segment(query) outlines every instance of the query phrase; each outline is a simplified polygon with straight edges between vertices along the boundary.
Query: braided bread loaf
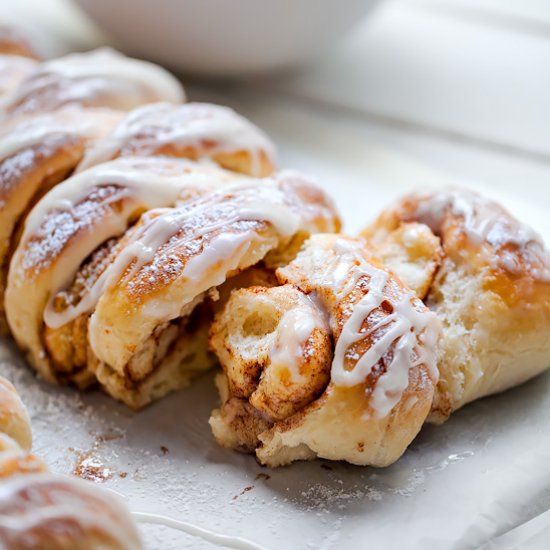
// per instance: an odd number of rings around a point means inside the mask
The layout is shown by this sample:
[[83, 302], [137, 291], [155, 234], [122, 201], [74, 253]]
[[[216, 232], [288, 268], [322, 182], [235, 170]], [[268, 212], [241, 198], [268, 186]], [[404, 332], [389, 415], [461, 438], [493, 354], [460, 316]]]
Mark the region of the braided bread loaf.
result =
[[0, 332], [7, 333], [3, 297], [11, 255], [17, 244], [25, 216], [42, 195], [69, 176], [85, 156], [79, 170], [119, 156], [171, 156], [198, 159], [210, 158], [227, 168], [252, 175], [267, 175], [274, 170], [274, 149], [268, 138], [257, 128], [230, 109], [206, 104], [172, 105], [168, 103], [152, 104], [130, 112], [126, 118], [119, 109], [131, 108], [145, 101], [178, 101], [184, 98], [183, 90], [172, 77], [154, 65], [124, 57], [108, 50], [100, 50], [92, 53], [74, 55], [42, 64], [8, 97], [0, 133]]
[[[0, 326], [6, 332], [4, 305], [15, 338], [40, 373], [51, 381], [72, 383], [83, 388], [98, 381], [107, 391], [136, 408], [186, 384], [193, 374], [213, 364], [206, 347], [206, 323], [216, 297], [213, 289], [226, 279], [269, 256], [271, 262], [295, 249], [311, 232], [335, 229], [339, 224], [330, 203], [316, 188], [287, 173], [262, 182], [235, 175], [266, 176], [274, 172], [274, 146], [260, 130], [228, 108], [204, 104], [170, 105], [184, 100], [183, 90], [173, 77], [158, 67], [104, 49], [84, 54], [74, 54], [38, 65], [3, 101], [0, 135], [0, 179], [2, 235], [0, 241]], [[152, 285], [153, 273], [137, 304], [127, 305], [137, 297], [125, 298], [118, 309], [107, 307], [128, 271], [159, 270], [163, 277]], [[134, 327], [120, 325], [120, 314], [127, 320], [130, 309], [135, 317]], [[120, 112], [158, 99], [166, 101], [136, 109], [124, 117]], [[157, 299], [164, 293], [172, 308], [158, 306]], [[227, 172], [205, 164], [205, 159], [231, 171]], [[8, 270], [10, 284], [4, 299]], [[186, 265], [186, 277], [177, 271]], [[79, 163], [78, 174], [69, 178]]]
[[[224, 446], [255, 452], [261, 463], [274, 466], [317, 456], [379, 466], [392, 464], [404, 451], [427, 417], [438, 422], [469, 401], [520, 383], [550, 366], [550, 345], [540, 340], [540, 331], [550, 325], [550, 261], [541, 240], [497, 205], [476, 195], [454, 191], [404, 198], [362, 233], [367, 241], [328, 233], [340, 231], [339, 218], [330, 199], [312, 182], [297, 173], [275, 171], [274, 147], [263, 132], [228, 108], [200, 103], [181, 104], [186, 97], [179, 83], [161, 68], [105, 49], [40, 63], [16, 40], [5, 40], [0, 34], [0, 331], [10, 329], [32, 366], [47, 380], [85, 388], [97, 383], [109, 394], [137, 409], [186, 384], [195, 376], [214, 364], [216, 353], [224, 372], [217, 379], [223, 403], [210, 420], [216, 439]], [[18, 447], [7, 427], [0, 447], [15, 457], [6, 473], [19, 465]], [[26, 419], [13, 416], [13, 430], [23, 434]], [[43, 467], [31, 460], [28, 469]]]
[[294, 252], [310, 233], [338, 229], [338, 219], [329, 200], [319, 189], [300, 176], [285, 172], [263, 180], [242, 177], [216, 168], [176, 159], [126, 157], [95, 166], [78, 174], [52, 190], [32, 210], [11, 264], [6, 295], [6, 311], [14, 336], [35, 367], [49, 380], [69, 381], [85, 387], [97, 377], [107, 392], [137, 408], [188, 382], [191, 375], [213, 363], [206, 355], [205, 327], [209, 315], [198, 305], [205, 300], [207, 293], [233, 275], [263, 260], [269, 263]]
[[179, 101], [184, 99], [184, 93], [178, 82], [161, 68], [148, 63], [128, 58], [109, 50], [99, 50], [91, 53], [72, 55], [39, 64], [33, 63], [26, 76], [16, 85], [17, 69], [26, 58], [3, 57], [4, 67], [0, 62], [0, 77], [9, 80], [4, 86], [12, 88], [0, 106], [3, 116], [0, 131], [0, 333], [7, 333], [3, 303], [3, 297], [10, 258], [19, 237], [22, 220], [36, 201], [52, 187], [67, 178], [79, 163], [88, 147], [108, 133], [122, 117], [121, 109], [130, 109], [149, 101]]

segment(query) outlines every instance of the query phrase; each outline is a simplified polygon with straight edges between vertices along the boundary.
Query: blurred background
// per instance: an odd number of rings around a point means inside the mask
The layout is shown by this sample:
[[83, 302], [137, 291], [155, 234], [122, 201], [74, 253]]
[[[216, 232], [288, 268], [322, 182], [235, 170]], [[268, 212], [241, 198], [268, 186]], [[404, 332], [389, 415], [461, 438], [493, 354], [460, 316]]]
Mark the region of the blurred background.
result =
[[[550, 207], [550, 3], [546, 0], [278, 0], [209, 0], [46, 0], [0, 0], [0, 18], [36, 28], [49, 55], [110, 43], [129, 54], [152, 59], [175, 71], [183, 80], [191, 100], [214, 100], [234, 107], [266, 129], [280, 145], [283, 164], [311, 170], [337, 181], [343, 170], [347, 171], [345, 178], [360, 181], [367, 168], [369, 176], [388, 182], [394, 170], [403, 179], [410, 165], [417, 167], [411, 176], [420, 180], [441, 174], [455, 181], [482, 182], [507, 192], [518, 192]], [[400, 163], [405, 158], [414, 160], [414, 164]]]

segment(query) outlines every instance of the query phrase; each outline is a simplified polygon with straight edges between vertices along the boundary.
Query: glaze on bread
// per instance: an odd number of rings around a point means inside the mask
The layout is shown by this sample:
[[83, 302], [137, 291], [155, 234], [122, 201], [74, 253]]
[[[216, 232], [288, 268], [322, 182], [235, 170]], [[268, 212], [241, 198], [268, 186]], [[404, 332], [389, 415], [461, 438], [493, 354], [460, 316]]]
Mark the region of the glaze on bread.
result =
[[25, 216], [42, 195], [69, 176], [80, 161], [87, 147], [108, 132], [120, 118], [120, 113], [106, 109], [84, 109], [77, 107], [68, 107], [51, 113], [13, 119], [3, 122], [0, 132], [0, 333], [8, 333], [4, 312], [4, 292], [11, 255], [17, 244]]
[[85, 53], [75, 53], [39, 64], [35, 70], [26, 77], [2, 103], [4, 117], [18, 116], [49, 112], [68, 105], [86, 107], [107, 107], [117, 110], [126, 111], [146, 103], [161, 101], [176, 103], [184, 102], [185, 96], [182, 86], [172, 75], [160, 67], [151, 63], [129, 58], [113, 50], [103, 48]]
[[[429, 290], [421, 295], [428, 307], [436, 313], [442, 324], [441, 355], [439, 363], [440, 379], [431, 417], [434, 422], [442, 422], [455, 410], [475, 399], [508, 389], [533, 377], [550, 367], [550, 341], [545, 335], [550, 329], [550, 259], [542, 241], [536, 233], [513, 217], [499, 205], [475, 193], [464, 190], [446, 190], [423, 194], [416, 194], [405, 197], [386, 210], [362, 233], [377, 249], [383, 260], [395, 244], [395, 235], [413, 224], [423, 224], [421, 245], [438, 238], [440, 247], [433, 247], [433, 257], [425, 256], [425, 265], [438, 265], [435, 275], [427, 268], [424, 286]], [[406, 269], [397, 265], [391, 265], [397, 274], [406, 281]]]
[[399, 458], [420, 429], [430, 409], [437, 380], [436, 353], [439, 325], [435, 317], [409, 289], [384, 267], [362, 240], [343, 235], [312, 235], [294, 260], [276, 271], [280, 286], [234, 290], [224, 309], [218, 314], [212, 326], [210, 343], [225, 372], [217, 379], [223, 406], [213, 412], [210, 421], [215, 438], [223, 446], [253, 452], [264, 465], [277, 466], [301, 459], [320, 457], [363, 465], [387, 466]]
[[166, 103], [155, 103], [136, 109], [129, 113], [106, 138], [89, 149], [80, 167], [82, 169], [123, 156], [167, 156], [197, 160], [209, 158], [224, 169], [260, 177], [270, 175], [275, 169], [275, 148], [271, 141], [260, 129], [228, 107], [204, 103], [189, 103], [182, 105], [173, 105]]
[[197, 308], [211, 291], [231, 277], [263, 260], [272, 262], [291, 257], [310, 233], [339, 229], [339, 222], [331, 202], [313, 183], [295, 173], [281, 173], [265, 179], [254, 179], [189, 161], [174, 159], [125, 157], [87, 169], [53, 189], [33, 209], [18, 247], [12, 259], [6, 295], [6, 310], [12, 331], [20, 347], [27, 352], [31, 363], [49, 380], [87, 386], [97, 378], [107, 391], [136, 409], [189, 382], [191, 376], [211, 365], [205, 344], [208, 317]]

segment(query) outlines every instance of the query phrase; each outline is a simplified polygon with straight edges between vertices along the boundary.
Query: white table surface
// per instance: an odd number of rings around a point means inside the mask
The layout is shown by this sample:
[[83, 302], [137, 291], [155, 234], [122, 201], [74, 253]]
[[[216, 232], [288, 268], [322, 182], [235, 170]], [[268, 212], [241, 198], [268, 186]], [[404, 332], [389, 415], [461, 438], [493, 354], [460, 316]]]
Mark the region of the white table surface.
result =
[[[267, 130], [279, 145], [282, 165], [315, 173], [323, 185], [332, 190], [342, 211], [348, 214], [347, 230], [354, 231], [393, 196], [417, 184], [450, 182], [486, 188], [518, 212], [528, 212], [533, 224], [546, 235], [550, 235], [550, 144], [550, 1], [542, 0], [389, 0], [329, 55], [294, 74], [235, 82], [198, 82], [182, 77], [192, 99], [214, 100], [233, 106]], [[448, 464], [439, 463], [438, 452], [456, 457], [455, 475], [466, 483], [475, 468], [483, 466], [484, 483], [493, 476], [497, 482], [511, 475], [510, 485], [485, 496], [487, 515], [475, 518], [453, 546], [443, 546], [444, 534], [435, 528], [432, 540], [426, 536], [426, 544], [440, 542], [438, 548], [472, 548], [489, 539], [484, 548], [550, 548], [550, 519], [545, 511], [550, 507], [550, 473], [543, 485], [520, 473], [522, 463], [527, 471], [541, 468], [549, 473], [550, 456], [543, 444], [547, 433], [540, 432], [541, 447], [527, 448], [515, 457], [519, 464], [497, 472], [488, 453], [467, 461], [472, 438], [467, 433], [476, 411], [473, 407], [442, 432], [445, 443], [437, 451], [431, 447], [430, 430], [393, 475], [418, 464], [418, 449], [424, 449], [433, 464], [424, 470], [433, 483]], [[66, 0], [0, 0], [0, 18], [18, 21], [44, 32], [46, 46], [52, 55], [73, 49], [85, 49], [106, 41]], [[50, 396], [39, 399], [36, 389], [26, 391], [39, 404], [30, 408], [42, 434], [37, 443], [45, 453], [47, 429], [40, 420], [40, 404], [54, 399]], [[442, 513], [441, 509], [423, 517], [421, 507], [401, 516], [431, 529]], [[540, 385], [518, 390], [517, 405], [539, 395], [550, 383], [548, 375]], [[337, 530], [337, 537], [323, 539], [323, 548], [345, 548], [351, 539]], [[532, 445], [525, 432], [526, 419], [510, 419], [510, 431]], [[235, 489], [247, 482], [246, 472], [238, 470], [249, 462], [240, 457], [231, 459], [237, 473]], [[519, 497], [526, 501], [525, 513], [508, 515], [505, 506]], [[494, 418], [496, 412], [484, 401], [472, 406]], [[53, 467], [62, 472], [67, 463], [50, 453]], [[452, 454], [451, 432], [466, 452]], [[130, 417], [118, 407], [115, 416], [127, 423], [132, 437]], [[311, 471], [300, 465], [289, 475], [299, 485], [299, 472]], [[455, 484], [457, 498], [466, 504], [469, 495]], [[79, 410], [65, 390], [66, 410]], [[373, 493], [369, 518], [375, 518], [378, 510]], [[198, 430], [189, 439], [202, 449]], [[501, 505], [503, 512], [498, 525], [492, 520]], [[505, 396], [494, 399], [492, 407], [507, 403]], [[161, 535], [148, 539], [164, 549]], [[396, 540], [400, 537], [386, 529], [386, 540]], [[338, 494], [332, 491], [330, 505], [338, 504]], [[109, 402], [100, 398], [103, 417]], [[492, 445], [504, 454], [507, 450], [497, 442]], [[158, 408], [170, 411], [170, 400]], [[209, 502], [208, 513], [215, 511], [215, 503]], [[197, 502], [208, 502], [197, 491]], [[184, 547], [195, 547], [191, 538]], [[143, 422], [153, 414], [148, 410]]]

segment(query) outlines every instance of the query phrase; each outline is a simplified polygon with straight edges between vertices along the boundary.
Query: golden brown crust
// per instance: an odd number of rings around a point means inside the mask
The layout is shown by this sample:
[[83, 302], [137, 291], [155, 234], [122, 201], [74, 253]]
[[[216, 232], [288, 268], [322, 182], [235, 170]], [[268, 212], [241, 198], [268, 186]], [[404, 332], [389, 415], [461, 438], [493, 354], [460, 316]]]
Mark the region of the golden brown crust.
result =
[[[428, 194], [415, 194], [407, 196], [382, 213], [373, 225], [364, 230], [363, 235], [369, 239], [379, 240], [381, 236], [397, 229], [407, 223], [419, 223], [428, 226], [435, 236], [440, 238], [445, 256], [457, 264], [468, 266], [471, 271], [489, 267], [495, 277], [506, 279], [521, 287], [524, 295], [528, 285], [534, 288], [540, 283], [542, 288], [546, 287], [550, 273], [550, 257], [540, 237], [531, 229], [517, 220], [498, 204], [470, 191], [464, 190], [445, 190]], [[503, 288], [500, 293], [502, 297], [509, 293], [510, 288]]]

